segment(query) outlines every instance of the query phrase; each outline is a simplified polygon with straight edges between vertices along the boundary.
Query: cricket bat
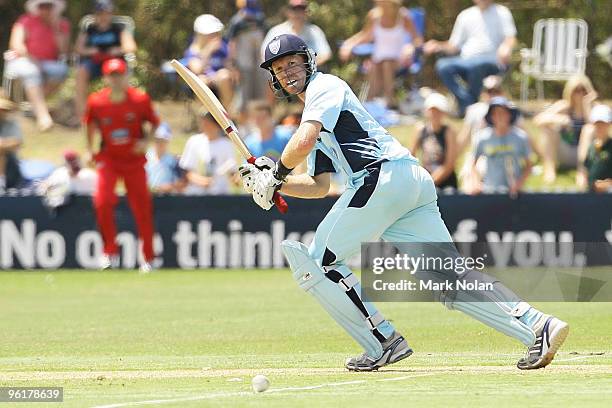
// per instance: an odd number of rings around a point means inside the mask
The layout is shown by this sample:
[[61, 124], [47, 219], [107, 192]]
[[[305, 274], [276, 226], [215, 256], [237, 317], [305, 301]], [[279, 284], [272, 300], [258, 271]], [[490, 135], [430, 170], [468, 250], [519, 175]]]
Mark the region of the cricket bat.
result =
[[[240, 154], [248, 163], [254, 164], [256, 158], [252, 155], [244, 142], [239, 135], [236, 126], [230, 118], [225, 109], [221, 103], [207, 85], [196, 75], [174, 58], [170, 63], [180, 76], [188, 85], [200, 101], [224, 131]], [[288, 205], [282, 196], [276, 191], [273, 198], [276, 208], [284, 215], [288, 210]]]

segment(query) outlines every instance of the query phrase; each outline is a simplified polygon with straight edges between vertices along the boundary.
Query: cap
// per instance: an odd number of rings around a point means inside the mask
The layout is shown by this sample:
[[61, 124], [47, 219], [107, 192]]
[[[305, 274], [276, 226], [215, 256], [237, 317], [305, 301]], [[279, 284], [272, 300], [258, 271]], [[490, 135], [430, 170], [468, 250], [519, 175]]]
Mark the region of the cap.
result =
[[114, 6], [112, 0], [94, 0], [93, 8], [95, 12], [99, 12], [104, 11], [111, 12], [114, 10]]
[[244, 11], [249, 15], [256, 15], [262, 12], [261, 7], [258, 0], [247, 0], [245, 4], [245, 6]]
[[591, 109], [590, 118], [590, 122], [593, 123], [601, 122], [608, 123], [612, 123], [612, 112], [611, 108], [606, 105], [600, 104], [595, 106]]
[[425, 99], [424, 104], [424, 110], [435, 108], [443, 112], [447, 113], [449, 110], [449, 106], [447, 98], [443, 95], [437, 92], [433, 92]]
[[154, 134], [155, 139], [158, 139], [167, 141], [171, 140], [172, 136], [172, 131], [170, 127], [167, 122], [162, 122], [158, 127], [155, 132], [155, 136]]
[[224, 27], [223, 23], [216, 17], [211, 14], [204, 14], [197, 17], [194, 22], [194, 31], [200, 34], [205, 35], [216, 33], [222, 31]]
[[121, 74], [125, 74], [127, 70], [126, 62], [122, 59], [118, 58], [114, 58], [107, 60], [103, 63], [102, 67], [102, 71], [103, 75], [108, 75], [116, 73]]
[[75, 173], [77, 173], [81, 168], [80, 156], [79, 153], [74, 150], [68, 149], [69, 150], [65, 150], [63, 154], [65, 162], [70, 169]]
[[508, 110], [511, 114], [511, 119], [510, 123], [514, 124], [518, 117], [520, 112], [516, 106], [510, 101], [507, 98], [498, 96], [491, 99], [488, 111], [485, 117], [486, 122], [490, 125], [493, 125], [491, 117], [493, 108], [498, 107], [502, 107]]
[[67, 162], [71, 162], [79, 159], [79, 154], [77, 151], [70, 149], [68, 149], [64, 151], [63, 156], [65, 161]]

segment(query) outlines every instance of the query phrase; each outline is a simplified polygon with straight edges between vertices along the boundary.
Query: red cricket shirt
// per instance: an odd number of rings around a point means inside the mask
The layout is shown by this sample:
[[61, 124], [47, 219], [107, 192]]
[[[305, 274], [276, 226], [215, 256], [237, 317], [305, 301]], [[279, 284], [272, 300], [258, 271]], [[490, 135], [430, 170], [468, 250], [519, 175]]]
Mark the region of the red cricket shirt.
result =
[[144, 137], [142, 126], [145, 121], [149, 122], [155, 127], [159, 126], [160, 120], [153, 108], [150, 98], [147, 93], [135, 88], [129, 87], [126, 92], [127, 96], [122, 102], [114, 103], [110, 100], [111, 88], [105, 88], [89, 96], [84, 117], [84, 121], [87, 125], [94, 124], [100, 129], [102, 140], [100, 151], [100, 157], [128, 164], [133, 159], [141, 164], [146, 161], [145, 156], [134, 152], [134, 146], [136, 142]]

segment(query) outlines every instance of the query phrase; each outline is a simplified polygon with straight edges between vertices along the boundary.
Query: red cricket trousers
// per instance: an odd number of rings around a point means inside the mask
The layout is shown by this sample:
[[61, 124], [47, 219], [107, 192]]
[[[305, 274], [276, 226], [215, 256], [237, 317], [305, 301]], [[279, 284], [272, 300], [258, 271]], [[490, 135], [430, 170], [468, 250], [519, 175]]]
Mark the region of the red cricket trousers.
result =
[[147, 184], [146, 174], [143, 163], [138, 160], [133, 163], [119, 163], [108, 160], [101, 160], [97, 165], [98, 179], [97, 186], [94, 196], [94, 205], [97, 221], [102, 237], [104, 245], [104, 253], [108, 255], [118, 254], [118, 247], [115, 241], [117, 233], [114, 215], [114, 209], [118, 201], [115, 191], [116, 183], [119, 178], [123, 179], [127, 192], [127, 199], [136, 223], [139, 237], [143, 244], [143, 257], [145, 261], [150, 262], [154, 259], [153, 244], [153, 216], [152, 199]]

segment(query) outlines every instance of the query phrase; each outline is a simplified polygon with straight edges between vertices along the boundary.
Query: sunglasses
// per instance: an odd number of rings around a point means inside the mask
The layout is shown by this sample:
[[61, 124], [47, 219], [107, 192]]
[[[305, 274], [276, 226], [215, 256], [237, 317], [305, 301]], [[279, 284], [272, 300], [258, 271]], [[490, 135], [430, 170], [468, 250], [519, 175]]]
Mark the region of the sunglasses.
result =
[[578, 87], [574, 89], [574, 93], [581, 93], [586, 94], [587, 92], [587, 91], [584, 87], [580, 86], [581, 87]]
[[291, 6], [288, 8], [294, 11], [305, 11], [307, 10], [307, 6], [297, 5], [299, 6]]

